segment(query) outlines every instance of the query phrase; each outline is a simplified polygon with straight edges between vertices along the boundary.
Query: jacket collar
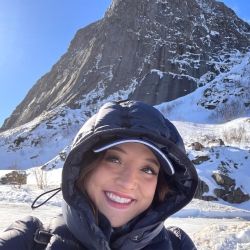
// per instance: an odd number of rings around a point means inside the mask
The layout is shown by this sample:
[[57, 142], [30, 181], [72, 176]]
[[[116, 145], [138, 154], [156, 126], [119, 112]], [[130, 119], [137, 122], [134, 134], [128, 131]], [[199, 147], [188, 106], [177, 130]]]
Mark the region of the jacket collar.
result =
[[85, 208], [89, 207], [82, 213], [70, 206], [64, 201], [62, 206], [63, 210], [63, 216], [67, 226], [73, 234], [83, 245], [89, 249], [97, 250], [101, 249], [104, 250], [117, 249], [122, 250], [133, 249], [138, 250], [143, 248], [151, 242], [160, 232], [164, 226], [163, 222], [145, 226], [141, 227], [137, 227], [141, 223], [140, 217], [130, 222], [126, 227], [113, 230], [108, 220], [104, 216], [100, 214], [99, 219], [99, 225], [97, 226], [92, 212], [90, 207], [85, 203]]
[[139, 250], [150, 244], [150, 243], [161, 231], [164, 227], [164, 223], [158, 223], [156, 224], [147, 226], [147, 227], [142, 228], [133, 230], [133, 231], [125, 235], [123, 235], [118, 238], [113, 242], [112, 241], [111, 248], [114, 249], [125, 250], [130, 249]]

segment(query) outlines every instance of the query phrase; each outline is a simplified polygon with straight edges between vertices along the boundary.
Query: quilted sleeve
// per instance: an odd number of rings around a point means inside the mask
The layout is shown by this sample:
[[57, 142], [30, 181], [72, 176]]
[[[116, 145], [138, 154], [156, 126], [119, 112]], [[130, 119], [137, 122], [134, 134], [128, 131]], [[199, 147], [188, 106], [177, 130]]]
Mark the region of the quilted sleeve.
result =
[[173, 249], [188, 250], [197, 250], [197, 249], [194, 244], [190, 237], [181, 229], [177, 227], [168, 227], [167, 230], [170, 237], [171, 242], [173, 247]]
[[6, 230], [0, 233], [0, 250], [8, 250], [12, 249], [25, 250], [31, 250], [33, 247], [34, 237], [35, 231], [36, 233], [37, 228], [42, 228], [42, 224], [40, 220], [35, 217], [29, 216], [28, 216], [11, 224]]

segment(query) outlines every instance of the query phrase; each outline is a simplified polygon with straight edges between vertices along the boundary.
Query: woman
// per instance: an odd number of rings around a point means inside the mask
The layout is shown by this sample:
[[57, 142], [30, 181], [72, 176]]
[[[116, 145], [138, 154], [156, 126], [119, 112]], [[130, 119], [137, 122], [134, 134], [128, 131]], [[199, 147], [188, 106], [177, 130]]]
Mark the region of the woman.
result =
[[64, 164], [62, 175], [63, 213], [52, 221], [46, 228], [37, 218], [29, 217], [21, 221], [16, 222], [0, 235], [0, 249], [94, 249], [98, 250], [111, 249], [128, 250], [133, 249], [181, 249], [185, 250], [196, 249], [189, 237], [179, 228], [164, 228], [164, 220], [188, 204], [194, 196], [198, 180], [196, 170], [186, 155], [182, 139], [173, 124], [163, 117], [159, 111], [145, 103], [133, 101], [109, 102], [100, 108], [98, 113], [89, 119], [80, 130], [73, 143], [72, 148]]

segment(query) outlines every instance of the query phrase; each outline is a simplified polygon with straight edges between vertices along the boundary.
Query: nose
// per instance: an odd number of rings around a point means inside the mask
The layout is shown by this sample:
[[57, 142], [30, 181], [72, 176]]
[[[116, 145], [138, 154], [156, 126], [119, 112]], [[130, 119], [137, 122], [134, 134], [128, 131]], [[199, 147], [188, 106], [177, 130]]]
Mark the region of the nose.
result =
[[130, 167], [124, 167], [123, 172], [122, 170], [117, 178], [117, 184], [124, 188], [124, 189], [133, 190], [137, 187], [138, 181], [137, 173], [136, 173], [135, 169], [134, 169]]

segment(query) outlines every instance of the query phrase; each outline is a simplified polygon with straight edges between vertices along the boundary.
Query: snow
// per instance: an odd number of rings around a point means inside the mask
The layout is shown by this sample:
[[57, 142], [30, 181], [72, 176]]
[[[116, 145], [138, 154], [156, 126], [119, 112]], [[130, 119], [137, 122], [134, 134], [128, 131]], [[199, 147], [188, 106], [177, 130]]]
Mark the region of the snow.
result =
[[[72, 134], [75, 134], [79, 129], [79, 124], [83, 122], [86, 118], [86, 115], [82, 114], [78, 109], [71, 112], [67, 109], [63, 109], [60, 107], [55, 110], [43, 116], [36, 118], [31, 122], [17, 128], [6, 131], [0, 134], [0, 149], [1, 165], [6, 169], [27, 169], [33, 167], [42, 165], [64, 150], [72, 139]], [[61, 132], [57, 132], [58, 128], [60, 128]], [[50, 147], [46, 147], [49, 143]]]
[[[225, 64], [221, 63], [220, 67], [232, 67], [227, 71], [220, 74], [213, 80], [189, 94], [185, 96], [167, 103], [163, 103], [156, 106], [169, 120], [176, 121], [181, 121], [197, 123], [211, 124], [224, 123], [225, 119], [230, 120], [230, 113], [235, 120], [235, 116], [244, 117], [250, 117], [250, 110], [245, 108], [241, 105], [245, 100], [246, 104], [249, 100], [250, 86], [249, 81], [250, 83], [250, 51], [243, 56], [236, 51], [231, 57], [232, 65], [230, 66], [225, 66]], [[217, 108], [213, 110], [207, 109], [201, 103], [208, 104], [218, 103]], [[203, 95], [208, 88], [211, 92], [211, 94], [207, 96]], [[200, 83], [207, 80], [204, 75], [204, 81], [201, 77]], [[232, 110], [222, 110], [223, 107], [227, 107]], [[223, 101], [227, 98], [228, 104]], [[242, 93], [239, 92], [242, 88]], [[189, 111], [187, 113], [187, 106]]]
[[210, 33], [213, 37], [214, 36], [219, 35], [219, 32], [211, 30]]
[[[178, 226], [188, 233], [200, 250], [218, 250], [249, 249], [250, 239], [250, 210], [241, 209], [236, 207], [221, 204], [213, 202], [208, 202], [195, 199], [183, 209], [169, 218], [165, 222], [165, 226]], [[47, 176], [48, 180], [46, 181], [53, 183], [44, 190], [39, 189], [35, 186], [33, 173], [31, 172], [28, 180], [28, 184], [23, 186], [20, 188], [14, 188], [13, 186], [5, 185], [0, 185], [0, 211], [1, 221], [0, 230], [3, 230], [10, 225], [10, 223], [29, 215], [36, 216], [45, 223], [49, 223], [50, 219], [61, 213], [61, 203], [62, 197], [60, 192], [50, 200], [43, 207], [33, 210], [29, 207], [37, 196], [45, 191], [60, 185], [61, 175], [60, 169], [49, 170]], [[41, 198], [41, 201], [45, 200], [48, 196]]]
[[[249, 249], [250, 241], [250, 202], [245, 202], [245, 207], [239, 208], [239, 206], [221, 202], [211, 202], [194, 199], [186, 207], [169, 218], [165, 222], [165, 226], [177, 226], [183, 229], [192, 239], [199, 250], [230, 250]], [[12, 222], [26, 216], [31, 215], [36, 216], [45, 223], [49, 223], [50, 219], [61, 213], [61, 206], [62, 196], [60, 192], [45, 204], [43, 207], [32, 210], [30, 207], [35, 198], [39, 195], [44, 192], [60, 186], [61, 180], [61, 168], [54, 169], [47, 171], [44, 177], [47, 185], [44, 190], [38, 189], [35, 174], [35, 169], [28, 169], [28, 175], [27, 184], [20, 187], [20, 188], [9, 185], [0, 185], [0, 211], [1, 221], [0, 230], [4, 230]], [[11, 170], [0, 170], [0, 176], [2, 176]], [[48, 198], [50, 194], [40, 198], [39, 203]]]
[[160, 79], [163, 78], [164, 74], [162, 71], [156, 69], [152, 69], [151, 72], [152, 73], [156, 73], [159, 77]]

